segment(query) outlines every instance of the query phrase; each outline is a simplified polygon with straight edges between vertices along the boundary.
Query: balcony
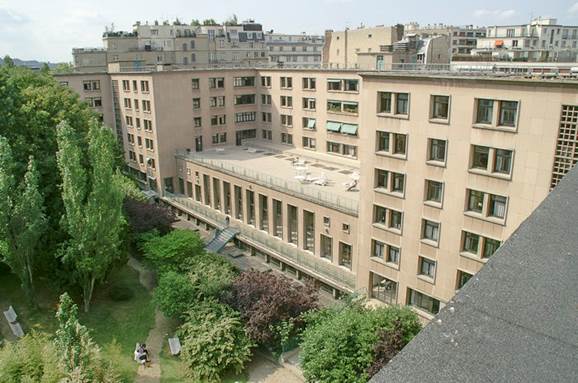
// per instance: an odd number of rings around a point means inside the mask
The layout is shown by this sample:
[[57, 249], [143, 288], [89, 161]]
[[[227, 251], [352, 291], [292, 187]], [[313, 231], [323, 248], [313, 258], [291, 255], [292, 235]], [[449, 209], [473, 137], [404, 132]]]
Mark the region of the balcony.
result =
[[[240, 233], [238, 237], [242, 241], [263, 249], [274, 254], [288, 264], [327, 283], [345, 291], [353, 292], [355, 288], [355, 275], [314, 255], [269, 234], [238, 221], [232, 221], [230, 226], [238, 229]], [[184, 196], [171, 193], [164, 191], [162, 199], [168, 203], [189, 212], [193, 215], [205, 220], [221, 230], [225, 225], [226, 215], [209, 207]]]

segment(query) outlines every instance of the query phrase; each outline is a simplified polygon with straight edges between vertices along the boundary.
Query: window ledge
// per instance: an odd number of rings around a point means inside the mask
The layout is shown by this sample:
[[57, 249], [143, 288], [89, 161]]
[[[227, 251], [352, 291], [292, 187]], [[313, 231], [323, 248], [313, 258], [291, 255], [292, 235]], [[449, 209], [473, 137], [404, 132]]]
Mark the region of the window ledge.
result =
[[400, 114], [388, 113], [378, 112], [377, 115], [378, 117], [382, 117], [398, 119], [405, 120], [409, 120], [409, 115], [407, 114]]
[[388, 191], [387, 189], [379, 187], [375, 187], [377, 188], [374, 188], [374, 191], [378, 193], [390, 196], [397, 198], [404, 199], [405, 197], [404, 193], [394, 192]]
[[435, 124], [449, 125], [450, 123], [449, 118], [431, 118], [430, 117], [429, 122]]
[[407, 160], [407, 155], [395, 154], [383, 151], [376, 151], [375, 154], [380, 156], [398, 159], [401, 160]]
[[377, 223], [372, 223], [372, 226], [381, 230], [384, 230], [393, 233], [393, 234], [402, 235], [402, 231], [397, 229], [391, 228], [381, 224]]
[[498, 218], [489, 216], [485, 216], [484, 214], [471, 211], [465, 211], [464, 214], [466, 216], [484, 221], [491, 223], [496, 224], [503, 226], [505, 226], [505, 218]]
[[439, 239], [438, 241], [434, 241], [429, 239], [422, 238], [421, 240], [420, 238], [420, 242], [429, 246], [431, 246], [437, 248], [439, 247]]
[[480, 129], [499, 131], [510, 133], [517, 133], [517, 128], [516, 126], [512, 127], [508, 126], [504, 126], [489, 124], [474, 123], [472, 126], [473, 128]]
[[489, 258], [482, 258], [477, 255], [464, 251], [462, 251], [458, 254], [463, 257], [469, 259], [485, 264]]
[[340, 93], [355, 94], [359, 94], [359, 91], [355, 91], [341, 90], [329, 90], [328, 88], [327, 92], [330, 93]]
[[446, 166], [446, 162], [442, 162], [433, 160], [426, 160], [426, 164], [432, 166], [443, 168], [447, 167]]
[[507, 181], [511, 181], [512, 177], [512, 175], [511, 174], [505, 175], [507, 174], [488, 172], [490, 171], [475, 168], [472, 168], [468, 169], [468, 172], [472, 174], [481, 175], [490, 177]]
[[424, 200], [424, 205], [428, 206], [433, 208], [442, 209], [443, 207], [441, 202], [437, 202], [431, 201], [426, 200], [425, 202]]
[[399, 271], [400, 268], [398, 264], [390, 262], [388, 262], [380, 258], [376, 257], [370, 257], [371, 260], [378, 263], [393, 269]]
[[311, 89], [312, 88], [304, 88], [301, 90], [308, 92], [315, 92], [316, 90], [315, 88]]
[[351, 112], [333, 111], [327, 110], [327, 114], [341, 115], [348, 116], [357, 116], [360, 114], [358, 113]]
[[[430, 313], [415, 306], [409, 305], [408, 306], [409, 308], [415, 312], [420, 316], [425, 319], [429, 321], [431, 321], [435, 316], [435, 314]], [[441, 306], [440, 309], [441, 311]]]
[[435, 284], [435, 278], [430, 277], [426, 275], [418, 274], [417, 277], [418, 279], [426, 282], [431, 284]]

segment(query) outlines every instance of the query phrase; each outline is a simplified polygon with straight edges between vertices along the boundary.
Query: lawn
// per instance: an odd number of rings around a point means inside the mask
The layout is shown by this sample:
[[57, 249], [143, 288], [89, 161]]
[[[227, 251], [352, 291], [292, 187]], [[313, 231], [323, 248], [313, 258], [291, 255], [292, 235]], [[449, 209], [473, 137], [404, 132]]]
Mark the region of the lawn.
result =
[[[80, 312], [80, 322], [90, 329], [94, 341], [101, 346], [104, 356], [108, 358], [118, 367], [124, 382], [133, 382], [138, 365], [132, 360], [134, 348], [137, 342], [146, 340], [149, 331], [154, 324], [154, 307], [151, 301], [151, 296], [139, 283], [137, 273], [126, 265], [111, 274], [108, 283], [96, 287], [93, 303], [89, 313]], [[32, 329], [49, 333], [53, 333], [57, 325], [55, 315], [58, 295], [40, 284], [37, 288], [39, 309], [30, 309], [26, 304], [17, 279], [3, 267], [0, 271], [0, 307], [4, 308], [11, 304], [15, 307], [24, 330], [28, 332]], [[1, 330], [4, 335], [8, 328], [1, 317], [2, 321]], [[119, 294], [119, 290], [124, 294]], [[114, 295], [115, 299], [110, 299]]]

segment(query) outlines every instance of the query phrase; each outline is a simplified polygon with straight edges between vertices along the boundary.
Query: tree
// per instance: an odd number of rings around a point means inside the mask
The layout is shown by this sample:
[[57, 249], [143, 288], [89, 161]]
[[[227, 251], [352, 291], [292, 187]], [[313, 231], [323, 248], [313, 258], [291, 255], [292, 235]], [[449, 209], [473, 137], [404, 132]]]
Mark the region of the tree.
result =
[[34, 270], [38, 244], [46, 228], [46, 218], [44, 212], [43, 197], [39, 191], [39, 177], [34, 158], [30, 157], [27, 171], [20, 187], [16, 189], [14, 178], [12, 174], [14, 166], [11, 149], [5, 138], [0, 137], [0, 194], [2, 198], [0, 205], [0, 241], [4, 241], [3, 249], [0, 253], [0, 259], [10, 267], [13, 273], [17, 275], [29, 302], [34, 303]]
[[96, 282], [104, 278], [112, 265], [120, 256], [124, 223], [122, 208], [123, 192], [114, 179], [118, 171], [114, 166], [114, 150], [115, 140], [111, 132], [101, 127], [93, 119], [89, 133], [88, 164], [84, 163], [78, 140], [70, 126], [66, 122], [58, 126], [58, 142], [59, 146], [58, 163], [63, 180], [62, 189], [62, 197], [66, 212], [63, 218], [63, 224], [69, 237], [61, 252], [62, 260], [72, 267], [74, 280], [80, 285], [83, 295], [84, 310], [88, 312]]
[[207, 300], [196, 304], [188, 313], [186, 321], [179, 330], [179, 335], [183, 341], [181, 359], [184, 363], [186, 376], [194, 381], [211, 382], [220, 382], [224, 372], [230, 370], [240, 373], [251, 356], [251, 350], [254, 346], [247, 335], [238, 313], [227, 306], [215, 300]]
[[[323, 382], [365, 382], [369, 379], [368, 370], [375, 358], [374, 349], [379, 340], [381, 330], [392, 330], [398, 320], [404, 332], [404, 341], [408, 341], [419, 332], [420, 324], [416, 314], [407, 308], [387, 307], [372, 309], [366, 308], [362, 302], [348, 305], [344, 307], [323, 309], [306, 315], [306, 327], [302, 334], [301, 349], [302, 368], [307, 381]], [[339, 359], [339, 363], [334, 362]]]
[[191, 267], [188, 276], [190, 282], [193, 287], [193, 292], [195, 300], [201, 300], [211, 298], [220, 298], [224, 291], [228, 291], [233, 281], [237, 275], [237, 271], [230, 262], [215, 254], [209, 253], [204, 253], [198, 255], [191, 260]]
[[281, 342], [280, 336], [274, 328], [283, 322], [293, 319], [295, 329], [299, 329], [302, 324], [299, 318], [301, 314], [317, 307], [318, 297], [311, 287], [294, 284], [288, 278], [268, 272], [247, 271], [242, 273], [234, 280], [230, 289], [231, 293], [225, 300], [234, 308], [240, 312], [243, 319], [246, 323], [247, 331], [252, 340], [262, 344], [272, 345]]
[[134, 235], [140, 234], [154, 230], [156, 230], [163, 235], [167, 234], [172, 228], [172, 223], [176, 222], [176, 217], [169, 208], [156, 204], [144, 201], [137, 200], [133, 198], [126, 198], [124, 202], [124, 211], [130, 228]]
[[153, 296], [153, 300], [157, 308], [167, 316], [174, 318], [181, 318], [190, 307], [194, 301], [195, 290], [188, 276], [174, 271], [168, 271], [160, 275], [158, 286], [154, 289]]
[[67, 381], [74, 382], [114, 382], [118, 381], [118, 376], [108, 363], [104, 362], [101, 358], [100, 353], [100, 348], [91, 339], [88, 329], [79, 323], [78, 318], [78, 309], [71, 299], [65, 292], [60, 298], [59, 305], [56, 315], [58, 323], [58, 328], [55, 333], [54, 343], [59, 357], [61, 366], [69, 378]]
[[194, 19], [192, 20], [190, 25], [193, 26], [201, 26], [201, 24], [199, 20], [198, 19]]
[[58, 64], [52, 68], [52, 73], [55, 74], [66, 74], [73, 73], [74, 71], [74, 67], [72, 63], [60, 63]]
[[218, 25], [218, 24], [214, 19], [210, 18], [211, 19], [207, 19], [203, 20], [202, 24], [205, 26], [207, 26]]
[[163, 236], [157, 234], [147, 235], [140, 236], [142, 240], [140, 246], [146, 260], [152, 264], [155, 269], [162, 273], [168, 271], [187, 272], [190, 268], [191, 260], [196, 256], [204, 253], [204, 243], [198, 234], [189, 230], [174, 230]]
[[401, 320], [397, 319], [394, 323], [392, 329], [388, 329], [380, 330], [379, 335], [379, 339], [374, 347], [374, 361], [368, 369], [368, 376], [371, 377], [381, 370], [397, 353], [403, 349], [409, 340], [407, 339], [409, 334], [406, 334], [407, 330], [403, 326]]
[[7, 66], [8, 67], [14, 67], [15, 65], [14, 61], [13, 60], [9, 55], [5, 55], [3, 59], [3, 65]]
[[238, 19], [236, 15], [234, 14], [226, 20], [223, 24], [229, 26], [239, 25], [238, 24]]

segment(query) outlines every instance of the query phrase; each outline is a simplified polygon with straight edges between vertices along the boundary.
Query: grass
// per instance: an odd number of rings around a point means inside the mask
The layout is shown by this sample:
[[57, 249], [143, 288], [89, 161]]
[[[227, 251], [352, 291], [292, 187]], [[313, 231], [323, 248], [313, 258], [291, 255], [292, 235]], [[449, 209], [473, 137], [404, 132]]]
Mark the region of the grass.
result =
[[[154, 307], [151, 301], [151, 296], [140, 284], [138, 280], [138, 274], [126, 265], [111, 274], [109, 278], [110, 283], [97, 286], [91, 308], [89, 313], [83, 313], [80, 306], [80, 322], [90, 329], [94, 341], [101, 346], [103, 355], [116, 365], [124, 382], [133, 382], [136, 374], [137, 365], [133, 360], [134, 347], [136, 343], [145, 341], [149, 331], [154, 324]], [[0, 307], [4, 308], [11, 304], [15, 307], [24, 330], [28, 332], [32, 329], [49, 333], [53, 333], [57, 326], [55, 316], [58, 294], [50, 289], [43, 286], [37, 286], [39, 309], [32, 309], [27, 306], [17, 278], [3, 268], [0, 271]], [[123, 288], [132, 290], [132, 297], [124, 301], [115, 301], [110, 298], [109, 293], [114, 287], [119, 285]], [[3, 322], [0, 329], [4, 335], [10, 330]]]

